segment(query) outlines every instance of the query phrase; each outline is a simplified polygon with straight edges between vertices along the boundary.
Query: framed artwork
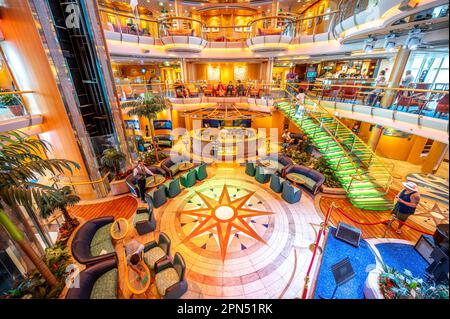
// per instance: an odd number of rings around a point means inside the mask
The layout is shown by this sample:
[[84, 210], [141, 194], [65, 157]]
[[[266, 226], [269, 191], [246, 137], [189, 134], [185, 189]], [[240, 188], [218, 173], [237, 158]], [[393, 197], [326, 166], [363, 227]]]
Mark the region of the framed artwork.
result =
[[218, 67], [208, 66], [207, 72], [207, 76], [209, 81], [220, 81], [220, 67]]

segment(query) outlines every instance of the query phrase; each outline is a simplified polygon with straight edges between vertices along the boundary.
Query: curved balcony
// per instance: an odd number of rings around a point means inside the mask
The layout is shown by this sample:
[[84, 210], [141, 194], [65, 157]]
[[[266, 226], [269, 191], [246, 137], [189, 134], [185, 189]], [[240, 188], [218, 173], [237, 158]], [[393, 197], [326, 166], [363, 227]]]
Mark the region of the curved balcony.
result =
[[202, 51], [206, 46], [208, 42], [203, 36], [203, 29], [205, 27], [201, 21], [192, 18], [182, 17], [169, 17], [159, 20], [159, 31], [162, 43], [167, 51], [176, 52], [188, 52], [197, 53]]
[[251, 33], [249, 39], [247, 39], [247, 46], [254, 52], [266, 52], [283, 51], [287, 50], [294, 38], [295, 30], [295, 18], [288, 16], [270, 16], [261, 18], [255, 19], [248, 24], [248, 27], [251, 28]]

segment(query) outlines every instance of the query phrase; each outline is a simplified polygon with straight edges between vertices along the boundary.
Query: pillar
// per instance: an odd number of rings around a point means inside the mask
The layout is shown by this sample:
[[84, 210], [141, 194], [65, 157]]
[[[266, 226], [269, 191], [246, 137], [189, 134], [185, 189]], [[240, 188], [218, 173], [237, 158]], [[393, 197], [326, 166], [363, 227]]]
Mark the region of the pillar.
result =
[[271, 84], [272, 83], [273, 69], [274, 63], [274, 59], [273, 57], [269, 57], [269, 60], [268, 60], [265, 74], [266, 76], [265, 80], [267, 84]]
[[428, 155], [423, 163], [421, 171], [425, 174], [431, 173], [435, 173], [437, 171], [445, 156], [448, 151], [448, 144], [442, 143], [443, 142], [434, 141]]
[[[395, 88], [399, 87], [411, 52], [412, 51], [402, 46], [397, 53], [394, 64], [393, 63], [393, 68], [390, 74], [389, 82], [388, 87], [391, 88]], [[392, 105], [396, 96], [397, 92], [392, 90], [387, 90], [381, 101], [381, 107], [388, 107]]]
[[407, 159], [409, 163], [417, 165], [421, 165], [424, 159], [420, 157], [420, 156], [428, 140], [427, 138], [421, 137], [417, 135], [413, 137], [414, 139], [412, 147]]
[[181, 68], [182, 82], [184, 83], [188, 82], [188, 72], [186, 58], [181, 58], [180, 63]]
[[383, 133], [383, 127], [381, 126], [375, 125], [372, 129], [370, 134], [368, 142], [368, 146], [374, 151], [375, 151], [377, 147], [381, 137]]

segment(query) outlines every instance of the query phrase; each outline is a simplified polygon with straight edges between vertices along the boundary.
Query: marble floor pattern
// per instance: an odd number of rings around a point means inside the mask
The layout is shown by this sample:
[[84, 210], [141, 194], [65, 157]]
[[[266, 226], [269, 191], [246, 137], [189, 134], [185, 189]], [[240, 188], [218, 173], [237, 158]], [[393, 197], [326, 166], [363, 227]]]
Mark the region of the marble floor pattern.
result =
[[[300, 202], [295, 204], [288, 204], [282, 200], [280, 194], [276, 194], [269, 188], [269, 184], [260, 184], [244, 173], [244, 167], [216, 169], [208, 166], [209, 177], [204, 181], [197, 183], [194, 187], [183, 190], [181, 194], [156, 210], [157, 226], [156, 235], [163, 230], [172, 240], [171, 256], [180, 251], [186, 262], [186, 274], [189, 290], [182, 298], [299, 298], [303, 289], [305, 273], [312, 256], [309, 245], [314, 242], [317, 230], [322, 219], [315, 209], [313, 197], [304, 192]], [[236, 199], [255, 191], [246, 203], [246, 207], [256, 210], [270, 212], [274, 214], [246, 218], [247, 222], [264, 241], [257, 240], [235, 229], [231, 235], [227, 252], [224, 261], [221, 256], [217, 238], [217, 233], [213, 230], [201, 234], [185, 242], [182, 241], [202, 220], [179, 212], [204, 207], [202, 201], [196, 191], [212, 198], [218, 198], [225, 183], [229, 189], [232, 199]]]

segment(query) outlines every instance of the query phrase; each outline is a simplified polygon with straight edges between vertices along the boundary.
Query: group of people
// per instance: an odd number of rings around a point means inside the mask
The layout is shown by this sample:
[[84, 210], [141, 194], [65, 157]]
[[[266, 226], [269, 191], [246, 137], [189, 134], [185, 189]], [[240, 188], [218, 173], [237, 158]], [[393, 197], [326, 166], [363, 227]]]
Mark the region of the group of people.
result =
[[[241, 80], [237, 80], [235, 85], [232, 80], [226, 85], [220, 81], [215, 85], [209, 86], [205, 81], [201, 83], [198, 90], [204, 94], [210, 94], [214, 96], [224, 97], [243, 96], [251, 95], [251, 91], [254, 87], [254, 84], [249, 84], [246, 89]], [[177, 80], [174, 86], [175, 91], [177, 97], [189, 97], [189, 91], [186, 87], [181, 81]]]

